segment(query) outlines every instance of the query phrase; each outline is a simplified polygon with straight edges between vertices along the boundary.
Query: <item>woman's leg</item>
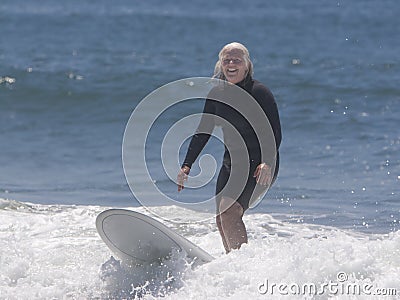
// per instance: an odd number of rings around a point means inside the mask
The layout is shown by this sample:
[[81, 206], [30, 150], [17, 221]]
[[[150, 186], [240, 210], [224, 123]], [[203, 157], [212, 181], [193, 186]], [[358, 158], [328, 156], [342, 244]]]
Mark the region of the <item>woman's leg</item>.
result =
[[221, 216], [219, 213], [216, 217], [216, 222], [219, 232], [221, 236], [224, 248], [227, 254], [230, 251], [229, 248], [224, 232], [222, 228]]
[[219, 204], [219, 214], [217, 217], [217, 225], [221, 235], [226, 252], [229, 253], [233, 249], [239, 249], [242, 244], [248, 242], [246, 229], [242, 219], [243, 215], [243, 208], [238, 202], [231, 198], [223, 196]]
[[233, 249], [238, 249], [243, 243], [247, 243], [247, 235], [245, 226], [243, 222], [242, 217], [244, 212], [243, 205], [234, 200], [241, 197], [239, 197], [241, 191], [232, 191], [232, 189], [225, 191], [233, 195], [232, 196], [222, 195], [220, 194], [226, 186], [231, 172], [230, 161], [229, 163], [225, 162], [222, 166], [217, 180], [216, 191], [217, 213], [216, 222], [226, 253], [228, 253]]

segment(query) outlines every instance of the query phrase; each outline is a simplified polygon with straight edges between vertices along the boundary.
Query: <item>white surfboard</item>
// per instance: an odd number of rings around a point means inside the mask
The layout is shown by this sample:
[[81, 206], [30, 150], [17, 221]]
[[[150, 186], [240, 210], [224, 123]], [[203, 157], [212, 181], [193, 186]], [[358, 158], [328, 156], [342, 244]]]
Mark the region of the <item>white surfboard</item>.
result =
[[96, 227], [99, 234], [102, 239], [114, 254], [123, 261], [131, 265], [140, 265], [153, 263], [168, 258], [174, 250], [185, 253], [187, 257], [194, 259], [196, 265], [206, 263], [212, 261], [213, 257], [205, 251], [158, 221], [150, 217], [140, 213], [123, 209], [111, 209], [103, 212], [98, 215], [96, 221]]

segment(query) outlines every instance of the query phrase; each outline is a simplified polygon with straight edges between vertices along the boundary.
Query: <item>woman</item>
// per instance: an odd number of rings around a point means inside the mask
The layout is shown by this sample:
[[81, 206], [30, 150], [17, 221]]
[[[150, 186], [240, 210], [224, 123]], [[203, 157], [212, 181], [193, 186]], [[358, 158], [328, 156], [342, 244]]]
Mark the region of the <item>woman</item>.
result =
[[[266, 156], [261, 156], [262, 146], [250, 120], [222, 101], [215, 100], [222, 95], [217, 89], [211, 91], [206, 101], [201, 120], [197, 130], [192, 138], [184, 161], [178, 176], [178, 192], [183, 189], [192, 165], [208, 141], [215, 126], [221, 126], [223, 131], [225, 148], [223, 163], [218, 176], [216, 190], [217, 212], [216, 221], [226, 253], [239, 248], [243, 243], [247, 243], [247, 235], [245, 226], [242, 219], [244, 213], [249, 207], [249, 202], [265, 193], [266, 189], [272, 185], [278, 173], [279, 159], [278, 151], [281, 140], [281, 131], [278, 111], [273, 95], [264, 85], [253, 79], [253, 66], [247, 48], [238, 42], [225, 45], [219, 53], [219, 58], [215, 66], [214, 77], [222, 80], [228, 84], [241, 88], [256, 100], [268, 119], [262, 126], [271, 129], [272, 140], [267, 146], [274, 148], [272, 158], [263, 161]], [[233, 178], [233, 167], [237, 170], [247, 170], [240, 177], [247, 177], [243, 185], [237, 184]], [[246, 151], [246, 156], [239, 154], [238, 136], [243, 140]], [[223, 89], [225, 94], [221, 97], [236, 97], [231, 93], [236, 89]], [[239, 99], [242, 103], [249, 100], [243, 98]], [[232, 179], [234, 183], [227, 184]], [[238, 92], [237, 88], [235, 94], [242, 94]], [[244, 157], [249, 159], [240, 159]]]

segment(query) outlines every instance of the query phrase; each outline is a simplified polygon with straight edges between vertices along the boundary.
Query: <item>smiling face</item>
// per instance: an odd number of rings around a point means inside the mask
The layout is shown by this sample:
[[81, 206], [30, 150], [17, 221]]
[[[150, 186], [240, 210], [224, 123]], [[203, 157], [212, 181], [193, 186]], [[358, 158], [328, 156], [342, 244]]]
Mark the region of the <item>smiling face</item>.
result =
[[243, 57], [243, 52], [239, 49], [233, 49], [229, 50], [226, 50], [223, 54], [221, 58], [221, 63], [223, 72], [225, 77], [227, 81], [234, 84], [238, 83], [243, 80], [246, 76], [248, 72], [248, 68], [245, 61]]

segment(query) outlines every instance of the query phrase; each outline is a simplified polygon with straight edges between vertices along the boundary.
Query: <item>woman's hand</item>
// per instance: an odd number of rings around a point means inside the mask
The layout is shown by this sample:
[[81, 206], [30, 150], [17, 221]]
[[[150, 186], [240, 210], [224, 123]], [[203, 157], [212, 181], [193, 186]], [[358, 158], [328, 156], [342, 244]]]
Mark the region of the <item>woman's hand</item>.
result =
[[189, 171], [190, 173], [190, 168], [187, 166], [183, 166], [178, 174], [177, 178], [178, 192], [179, 192], [184, 189], [184, 181], [186, 181], [188, 177]]
[[271, 167], [268, 165], [264, 163], [260, 163], [262, 164], [258, 165], [254, 173], [254, 177], [256, 177], [256, 182], [261, 185], [264, 186], [269, 186], [272, 180]]

